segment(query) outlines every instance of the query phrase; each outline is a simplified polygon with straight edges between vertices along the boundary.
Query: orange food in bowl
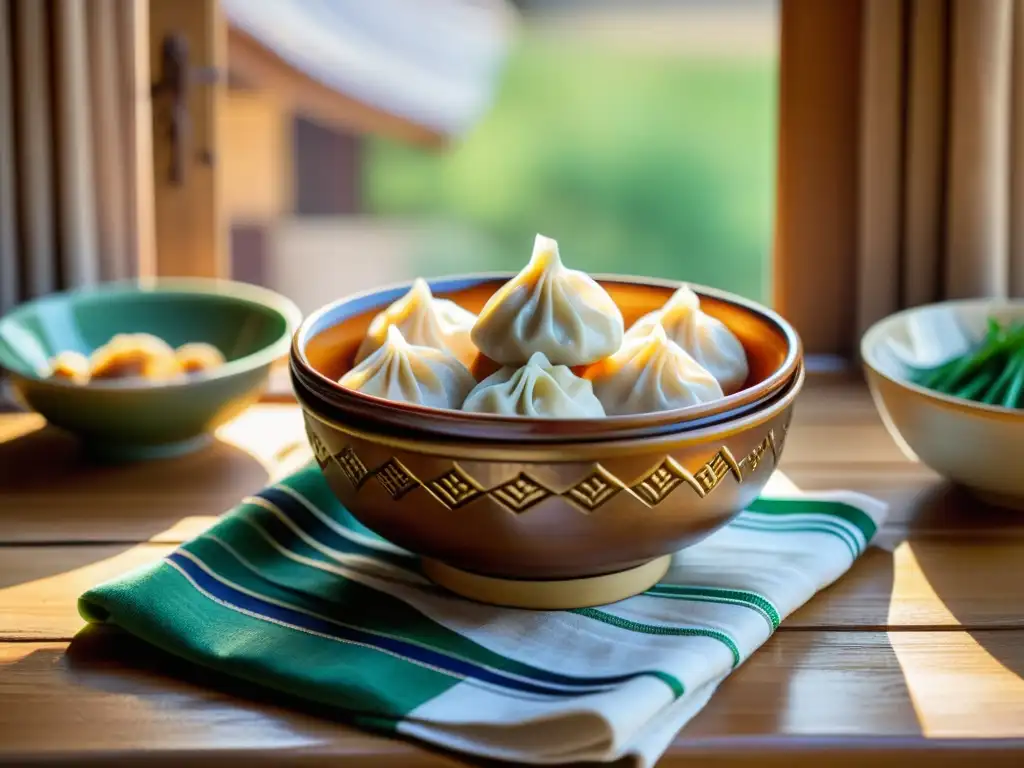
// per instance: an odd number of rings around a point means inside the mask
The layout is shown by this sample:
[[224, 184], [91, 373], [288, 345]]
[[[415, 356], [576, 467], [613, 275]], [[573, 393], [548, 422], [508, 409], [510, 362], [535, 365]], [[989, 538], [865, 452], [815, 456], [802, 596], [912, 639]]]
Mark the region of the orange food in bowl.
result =
[[76, 384], [86, 384], [90, 378], [90, 364], [88, 358], [83, 354], [72, 351], [64, 351], [55, 356], [51, 362], [49, 375], [53, 378], [66, 380]]
[[158, 337], [144, 333], [116, 335], [105, 345], [94, 352], [91, 358], [91, 379], [99, 381], [132, 378], [140, 378], [155, 382], [164, 382], [183, 376], [183, 371], [173, 348]]
[[210, 344], [203, 342], [195, 342], [182, 345], [176, 350], [175, 355], [182, 370], [187, 374], [194, 374], [214, 369], [224, 364], [226, 358], [217, 348]]

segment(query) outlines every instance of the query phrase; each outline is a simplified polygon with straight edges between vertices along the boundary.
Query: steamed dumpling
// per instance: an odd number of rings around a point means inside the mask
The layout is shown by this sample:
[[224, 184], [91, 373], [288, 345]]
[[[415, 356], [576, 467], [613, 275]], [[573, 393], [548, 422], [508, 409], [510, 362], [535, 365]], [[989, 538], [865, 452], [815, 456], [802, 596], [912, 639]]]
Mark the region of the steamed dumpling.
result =
[[577, 376], [566, 366], [552, 364], [542, 352], [535, 352], [525, 366], [519, 367], [505, 367], [483, 380], [469, 393], [463, 405], [464, 411], [511, 416], [566, 419], [575, 418], [598, 418], [605, 415], [602, 405], [595, 396], [590, 382]]
[[477, 351], [469, 335], [477, 316], [449, 300], [434, 298], [428, 285], [423, 279], [417, 278], [408, 292], [374, 317], [356, 355], [355, 362], [360, 363], [384, 344], [390, 327], [397, 326], [409, 344], [451, 351], [465, 366], [470, 366], [477, 355]]
[[520, 365], [538, 351], [553, 363], [571, 366], [593, 363], [615, 352], [622, 344], [624, 324], [620, 311], [606, 291], [595, 281], [583, 272], [567, 269], [561, 262], [556, 241], [537, 234], [531, 261], [519, 274], [499, 289], [485, 305], [472, 331], [472, 340], [486, 356], [503, 365]]
[[665, 330], [661, 325], [656, 325], [647, 335], [626, 340], [620, 351], [589, 371], [588, 376], [592, 381], [594, 392], [608, 415], [617, 415], [650, 413], [685, 407], [714, 400], [723, 397], [723, 391], [716, 378], [683, 349], [667, 337]]
[[403, 336], [398, 326], [388, 327], [384, 344], [339, 380], [341, 385], [350, 389], [382, 398], [437, 408], [458, 409], [476, 382], [466, 367], [447, 350], [410, 344]]
[[726, 394], [740, 390], [747, 378], [749, 370], [745, 351], [740, 341], [725, 324], [701, 310], [699, 296], [685, 285], [678, 289], [663, 307], [640, 318], [629, 330], [626, 335], [627, 340], [645, 336], [658, 324], [664, 328], [669, 339], [677, 343], [716, 378]]

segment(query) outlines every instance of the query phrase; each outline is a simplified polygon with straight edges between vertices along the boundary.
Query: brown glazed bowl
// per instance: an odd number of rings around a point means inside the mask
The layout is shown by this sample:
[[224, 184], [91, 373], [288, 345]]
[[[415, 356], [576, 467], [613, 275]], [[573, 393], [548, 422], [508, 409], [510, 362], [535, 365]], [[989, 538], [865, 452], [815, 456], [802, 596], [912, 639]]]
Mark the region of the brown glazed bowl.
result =
[[[422, 408], [353, 395], [332, 382], [346, 370], [371, 316], [403, 293], [401, 288], [354, 298], [359, 311], [343, 311], [346, 301], [311, 315], [296, 334], [291, 360], [293, 381], [316, 459], [336, 496], [361, 522], [399, 546], [421, 555], [426, 575], [463, 596], [487, 602], [531, 608], [572, 608], [611, 602], [645, 590], [664, 575], [671, 554], [695, 543], [725, 524], [758, 496], [780, 458], [795, 401], [804, 381], [799, 341], [791, 327], [774, 313], [734, 296], [694, 286], [707, 310], [725, 321], [746, 346], [752, 372], [747, 388], [727, 399], [732, 407], [684, 409], [666, 414], [570, 421], [511, 419]], [[621, 278], [599, 278], [625, 313], [627, 324], [667, 300], [677, 284]], [[436, 295], [459, 296], [459, 303], [475, 311], [507, 277], [455, 278], [464, 292], [442, 290], [451, 280], [432, 285]]]
[[[691, 284], [691, 288], [700, 296], [702, 309], [725, 323], [738, 337], [747, 351], [750, 373], [742, 390], [711, 403], [649, 414], [566, 420], [507, 417], [436, 409], [385, 400], [341, 387], [336, 381], [351, 368], [355, 353], [373, 317], [409, 290], [409, 283], [347, 297], [312, 313], [294, 336], [291, 353], [291, 371], [296, 392], [303, 393], [323, 415], [348, 423], [412, 434], [505, 442], [553, 442], [634, 437], [673, 432], [684, 425], [694, 429], [745, 412], [751, 412], [791, 381], [803, 357], [799, 336], [785, 320], [768, 308], [733, 294]], [[673, 281], [615, 276], [595, 276], [621, 309], [627, 329], [641, 316], [662, 306], [681, 284]], [[451, 299], [470, 311], [479, 312], [490, 297], [514, 273], [451, 277], [428, 281], [434, 296]], [[472, 369], [479, 381], [499, 366], [480, 355]]]

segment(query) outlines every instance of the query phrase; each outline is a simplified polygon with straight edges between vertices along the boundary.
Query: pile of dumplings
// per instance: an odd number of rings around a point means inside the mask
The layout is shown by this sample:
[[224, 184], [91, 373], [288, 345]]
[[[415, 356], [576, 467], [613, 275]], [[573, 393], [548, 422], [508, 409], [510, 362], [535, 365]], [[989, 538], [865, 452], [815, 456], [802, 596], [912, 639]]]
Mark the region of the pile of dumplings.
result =
[[[478, 316], [449, 300], [433, 297], [426, 282], [417, 278], [410, 291], [374, 318], [356, 355], [355, 366], [338, 381], [344, 387], [377, 397], [432, 407], [506, 416], [567, 419], [659, 412], [712, 401], [741, 388], [748, 377], [748, 361], [742, 344], [724, 324], [701, 310], [699, 296], [683, 285], [664, 306], [642, 317], [627, 332], [621, 312], [606, 291], [587, 274], [563, 266], [556, 241], [538, 234], [529, 264], [491, 297]], [[480, 354], [503, 366], [478, 383], [470, 369]]]
[[212, 370], [224, 364], [225, 358], [217, 348], [205, 342], [192, 342], [184, 344], [176, 349], [160, 338], [148, 333], [116, 334], [89, 356], [73, 351], [62, 351], [49, 362], [48, 377], [82, 385], [97, 382], [133, 379], [153, 383], [167, 383], [179, 380], [186, 376]]

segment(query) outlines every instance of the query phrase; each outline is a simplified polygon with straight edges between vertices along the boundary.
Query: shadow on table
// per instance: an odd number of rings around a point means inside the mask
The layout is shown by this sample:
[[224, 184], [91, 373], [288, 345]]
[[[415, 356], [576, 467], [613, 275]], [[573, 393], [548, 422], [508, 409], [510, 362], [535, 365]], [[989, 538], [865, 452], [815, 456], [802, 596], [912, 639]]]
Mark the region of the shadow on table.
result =
[[[356, 725], [352, 714], [291, 696], [195, 665], [155, 648], [113, 627], [90, 625], [77, 634], [63, 655], [63, 668], [69, 682], [75, 686], [129, 698], [140, 711], [156, 710], [156, 714], [141, 715], [139, 726], [148, 728], [155, 742], [166, 749], [166, 721], [157, 729], [156, 719], [181, 718], [194, 724], [193, 736], [186, 743], [199, 754], [204, 747], [232, 750], [288, 748], [288, 756], [299, 758], [305, 748], [326, 756], [333, 751], [350, 759], [335, 758], [337, 764], [378, 766], [398, 768], [409, 763], [410, 751], [397, 745], [387, 722], [379, 725], [385, 735], [377, 735], [363, 723]], [[427, 768], [457, 768], [469, 765], [500, 765], [466, 758], [411, 741], [422, 751], [415, 764]], [[160, 756], [159, 751], [146, 752], [146, 765]], [[357, 728], [361, 733], [339, 729], [339, 725]], [[176, 766], [180, 751], [175, 759], [167, 758], [165, 763]], [[121, 762], [133, 765], [131, 755]], [[243, 764], [241, 758], [225, 764]], [[267, 759], [266, 751], [258, 756]]]
[[[885, 629], [888, 617], [888, 602], [894, 582], [893, 552], [873, 546], [859, 559], [845, 577], [810, 602], [804, 611], [814, 611], [812, 626], [785, 623], [765, 645], [727, 678], [702, 712], [680, 733], [671, 749], [684, 755], [693, 745], [715, 739], [838, 734], [909, 737], [922, 733], [903, 669]], [[150, 679], [157, 674], [169, 675], [182, 681], [238, 695], [260, 705], [283, 705], [285, 697], [146, 649], [135, 639], [97, 627], [78, 635], [68, 652], [68, 668], [78, 682], [121, 693], [138, 688], [139, 670], [145, 671]], [[296, 701], [287, 703], [288, 710], [277, 710], [287, 723], [303, 714], [347, 722], [334, 712]], [[853, 626], [858, 631], [842, 631]]]
[[[889, 602], [878, 603], [879, 589], [891, 597], [894, 578], [893, 553], [880, 547], [870, 547], [838, 582], [822, 591], [784, 622], [771, 639], [723, 682], [706, 707], [682, 730], [671, 750], [701, 759], [701, 745], [717, 739], [733, 737], [750, 740], [844, 734], [855, 736], [915, 736], [922, 732], [901, 664], [885, 630]], [[877, 706], [866, 706], [866, 702], [877, 702]]]
[[142, 542], [178, 543], [193, 536], [246, 495], [266, 485], [270, 476], [263, 463], [239, 448], [219, 440], [194, 453], [180, 457], [119, 465], [95, 465], [83, 457], [77, 440], [57, 429], [36, 426], [0, 442], [0, 545], [45, 546], [38, 557], [18, 557], [29, 565], [15, 569], [0, 567], [0, 588], [40, 579], [111, 558]]
[[[1008, 586], [1024, 586], [1024, 559], [1020, 556], [1024, 541], [1024, 512], [991, 506], [979, 500], [962, 488], [944, 482], [921, 494], [915, 501], [913, 526], [927, 529], [954, 542], [987, 544], [984, 558], [974, 558], [963, 564], [972, 570], [972, 579], [980, 584], [1002, 585], [1000, 592], [1005, 597]], [[987, 611], [984, 602], [992, 598], [983, 593], [967, 595], [957, 587], [964, 574], [958, 569], [951, 569], [949, 560], [924, 547], [913, 550], [921, 572], [938, 598], [982, 648], [1007, 669], [1024, 679], [1024, 654], [998, 630], [1007, 628], [1024, 629], [1024, 595], [1011, 613], [1001, 613], [998, 604]], [[1008, 536], [1020, 542], [1017, 546], [1006, 546]], [[984, 627], [978, 617], [980, 612], [984, 613]]]
[[243, 484], [256, 489], [267, 481], [268, 474], [262, 463], [240, 448], [215, 440], [207, 447], [186, 455], [172, 458], [117, 464], [94, 463], [82, 455], [80, 444], [73, 436], [51, 427], [42, 427], [0, 443], [0, 493], [22, 493], [35, 491], [125, 494], [193, 491], [198, 488], [213, 488], [220, 479], [231, 491]]

